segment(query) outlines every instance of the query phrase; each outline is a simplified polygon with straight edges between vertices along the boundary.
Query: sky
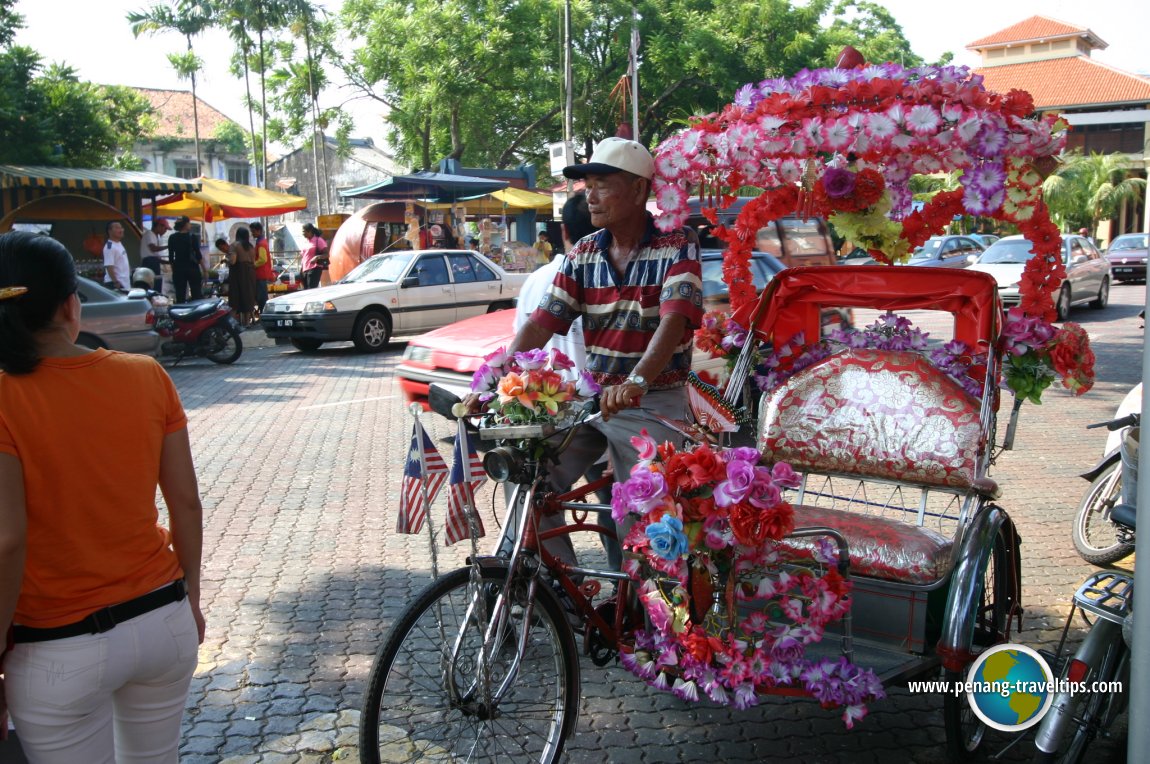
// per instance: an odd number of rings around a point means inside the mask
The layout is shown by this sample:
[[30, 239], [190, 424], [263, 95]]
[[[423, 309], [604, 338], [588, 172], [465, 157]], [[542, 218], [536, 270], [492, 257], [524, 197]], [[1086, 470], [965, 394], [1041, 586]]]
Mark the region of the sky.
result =
[[[889, 9], [909, 41], [914, 52], [931, 62], [948, 50], [955, 54], [955, 64], [977, 66], [979, 57], [965, 48], [966, 44], [1037, 14], [1089, 28], [1110, 47], [1092, 54], [1097, 61], [1130, 71], [1150, 74], [1150, 2], [1140, 0], [966, 0], [951, 5], [920, 0], [874, 0]], [[66, 62], [78, 70], [81, 78], [100, 83], [167, 89], [190, 89], [173, 72], [165, 53], [184, 48], [184, 40], [173, 32], [134, 39], [125, 18], [128, 11], [142, 9], [156, 0], [18, 0], [15, 10], [25, 17], [26, 27], [17, 34], [16, 42], [36, 49], [47, 62]], [[206, 66], [197, 83], [201, 99], [243, 125], [247, 124], [242, 81], [229, 75], [228, 60], [233, 46], [222, 31], [212, 30], [196, 46]], [[385, 132], [380, 104], [362, 98], [345, 104], [355, 122], [354, 137], [371, 137], [382, 146]], [[349, 88], [323, 94], [321, 107], [342, 105], [355, 94]], [[322, 0], [321, 4], [335, 12], [343, 0]]]

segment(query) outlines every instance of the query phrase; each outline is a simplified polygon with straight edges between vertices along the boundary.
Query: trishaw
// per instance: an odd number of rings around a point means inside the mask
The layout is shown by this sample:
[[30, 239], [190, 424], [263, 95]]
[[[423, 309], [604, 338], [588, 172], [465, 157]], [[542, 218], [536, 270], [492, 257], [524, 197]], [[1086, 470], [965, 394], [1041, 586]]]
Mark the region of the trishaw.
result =
[[[820, 337], [823, 308], [945, 311], [953, 316], [955, 337], [985, 355], [971, 371], [981, 395], [969, 393], [917, 351], [845, 347], [789, 376], [761, 396], [756, 432], [759, 466], [790, 464], [785, 495], [794, 517], [785, 534], [723, 567], [698, 568], [699, 546], [664, 565], [633, 542], [623, 572], [563, 564], [542, 543], [560, 534], [606, 533], [586, 499], [600, 484], [585, 485], [559, 496], [546, 490], [547, 471], [575, 430], [595, 415], [583, 412], [566, 426], [480, 427], [481, 437], [500, 443], [484, 462], [491, 476], [512, 484], [507, 518], [519, 517], [518, 542], [509, 557], [472, 555], [468, 565], [433, 581], [397, 619], [372, 668], [361, 725], [361, 761], [555, 761], [576, 727], [580, 698], [580, 657], [602, 666], [616, 659], [648, 682], [688, 700], [705, 696], [745, 708], [760, 694], [813, 696], [831, 706], [824, 675], [836, 672], [835, 687], [870, 687], [852, 700], [881, 698], [881, 688], [923, 678], [958, 680], [982, 649], [1009, 640], [1012, 624], [1021, 625], [1019, 537], [987, 473], [995, 455], [1002, 310], [994, 280], [982, 273], [909, 267], [830, 266], [793, 268], [778, 274], [742, 321], [777, 349], [801, 336]], [[943, 701], [948, 753], [958, 761], [979, 746], [985, 729], [960, 696], [948, 693]], [[848, 593], [815, 624], [816, 599], [831, 598], [820, 582]], [[559, 511], [569, 513], [566, 527], [541, 531], [539, 518]]]

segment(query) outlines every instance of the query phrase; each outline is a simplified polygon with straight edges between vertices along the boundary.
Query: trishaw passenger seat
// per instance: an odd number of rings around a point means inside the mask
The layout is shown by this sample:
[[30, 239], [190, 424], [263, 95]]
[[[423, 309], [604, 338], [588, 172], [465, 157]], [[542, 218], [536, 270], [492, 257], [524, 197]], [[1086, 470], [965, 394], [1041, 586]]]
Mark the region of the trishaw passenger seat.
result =
[[831, 472], [957, 489], [975, 489], [983, 445], [979, 402], [917, 352], [850, 349], [800, 371], [773, 391], [764, 394], [759, 427], [759, 446], [767, 462], [788, 461], [797, 471]]

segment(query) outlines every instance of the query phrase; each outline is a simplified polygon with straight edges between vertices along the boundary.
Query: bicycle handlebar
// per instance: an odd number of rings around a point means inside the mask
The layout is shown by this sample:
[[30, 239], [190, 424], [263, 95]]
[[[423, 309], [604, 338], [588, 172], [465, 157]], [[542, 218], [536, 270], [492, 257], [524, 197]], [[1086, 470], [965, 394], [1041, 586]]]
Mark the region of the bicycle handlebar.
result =
[[1136, 427], [1140, 425], [1140, 413], [1132, 413], [1124, 417], [1106, 422], [1090, 424], [1085, 427], [1088, 429], [1094, 429], [1104, 427], [1112, 432], [1129, 427]]

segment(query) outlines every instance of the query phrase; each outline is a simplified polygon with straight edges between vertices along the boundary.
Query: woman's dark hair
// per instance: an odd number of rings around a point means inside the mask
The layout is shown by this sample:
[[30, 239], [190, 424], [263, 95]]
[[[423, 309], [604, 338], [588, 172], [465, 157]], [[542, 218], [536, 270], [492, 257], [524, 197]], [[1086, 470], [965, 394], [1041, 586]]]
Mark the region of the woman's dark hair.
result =
[[246, 248], [251, 246], [251, 241], [249, 229], [245, 228], [240, 228], [235, 231], [235, 237], [238, 243], [242, 243]]
[[28, 374], [41, 362], [34, 334], [50, 325], [59, 307], [77, 291], [78, 283], [73, 257], [62, 244], [46, 235], [18, 231], [0, 234], [0, 287], [23, 287], [28, 291], [18, 296], [0, 300], [0, 370], [13, 374]]

